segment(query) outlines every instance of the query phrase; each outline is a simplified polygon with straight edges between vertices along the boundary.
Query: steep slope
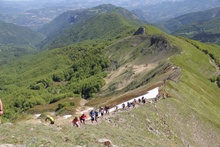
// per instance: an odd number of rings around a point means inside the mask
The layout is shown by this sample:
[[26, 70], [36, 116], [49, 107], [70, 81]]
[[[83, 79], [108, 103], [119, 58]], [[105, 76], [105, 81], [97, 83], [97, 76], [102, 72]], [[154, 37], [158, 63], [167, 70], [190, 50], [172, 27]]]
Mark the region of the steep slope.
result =
[[[44, 26], [40, 31], [49, 37], [39, 45], [43, 48], [51, 48], [60, 47], [64, 46], [69, 45], [75, 42], [80, 42], [84, 40], [96, 39], [100, 38], [105, 39], [116, 37], [121, 37], [116, 35], [127, 31], [127, 33], [139, 25], [145, 23], [136, 16], [125, 9], [111, 5], [101, 5], [90, 9], [70, 11], [62, 14], [56, 18], [49, 24]], [[125, 33], [120, 35], [126, 35]]]
[[164, 28], [169, 32], [175, 35], [183, 36], [186, 37], [198, 40], [204, 42], [216, 43], [219, 44], [220, 42], [219, 35], [220, 31], [219, 27], [220, 23], [220, 9], [219, 7], [217, 8], [211, 9], [204, 11], [186, 14], [170, 20], [161, 24], [162, 28]]

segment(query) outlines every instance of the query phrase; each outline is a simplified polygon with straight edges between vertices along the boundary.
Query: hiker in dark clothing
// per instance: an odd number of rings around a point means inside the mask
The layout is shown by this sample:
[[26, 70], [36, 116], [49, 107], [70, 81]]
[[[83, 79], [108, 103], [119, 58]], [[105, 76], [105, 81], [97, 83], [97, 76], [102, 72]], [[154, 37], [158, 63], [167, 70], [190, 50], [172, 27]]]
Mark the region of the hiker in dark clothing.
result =
[[146, 101], [144, 97], [143, 96], [142, 99], [142, 103], [144, 103], [145, 105]]
[[95, 111], [95, 121], [98, 122], [99, 114], [99, 112], [97, 111]]
[[91, 123], [92, 121], [92, 124], [95, 119], [95, 111], [93, 110], [90, 111]]
[[100, 112], [103, 119], [104, 112], [104, 108], [102, 107], [100, 107]]
[[128, 110], [131, 106], [131, 103], [129, 102], [127, 102], [127, 104]]
[[125, 104], [123, 102], [122, 107], [122, 109], [125, 109]]

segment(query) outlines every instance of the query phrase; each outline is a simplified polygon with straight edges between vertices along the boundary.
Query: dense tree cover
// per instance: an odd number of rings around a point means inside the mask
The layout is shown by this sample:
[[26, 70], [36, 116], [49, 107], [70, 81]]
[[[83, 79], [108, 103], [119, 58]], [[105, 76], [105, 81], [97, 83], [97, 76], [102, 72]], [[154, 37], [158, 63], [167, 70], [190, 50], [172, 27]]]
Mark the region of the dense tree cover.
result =
[[[26, 56], [15, 61], [4, 65], [0, 66], [1, 70], [0, 79], [1, 80], [0, 87], [0, 94], [5, 105], [5, 117], [9, 118], [13, 118], [14, 114], [17, 113], [24, 112], [37, 105], [53, 103], [65, 98], [72, 97], [76, 95], [80, 96], [86, 99], [88, 98], [92, 98], [100, 89], [105, 83], [103, 78], [107, 75], [106, 70], [110, 63], [107, 57], [103, 53], [103, 48], [109, 43], [101, 43], [94, 41], [88, 41], [83, 43], [77, 44], [63, 48], [60, 48], [36, 54], [37, 55]], [[66, 106], [70, 106], [74, 105], [73, 101], [71, 104], [59, 106], [56, 110], [59, 110]]]

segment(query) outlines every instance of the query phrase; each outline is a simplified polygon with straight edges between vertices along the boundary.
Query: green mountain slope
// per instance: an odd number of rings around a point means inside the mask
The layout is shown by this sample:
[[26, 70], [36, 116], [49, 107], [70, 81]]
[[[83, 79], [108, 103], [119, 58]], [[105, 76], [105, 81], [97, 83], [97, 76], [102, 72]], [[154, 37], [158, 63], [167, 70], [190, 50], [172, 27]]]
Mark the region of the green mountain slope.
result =
[[37, 50], [36, 45], [37, 44], [45, 38], [44, 35], [37, 32], [24, 27], [18, 26], [14, 24], [11, 24], [3, 22], [0, 21], [0, 64], [6, 64], [9, 59], [13, 59], [23, 55], [31, 53]]
[[33, 46], [35, 45], [44, 39], [44, 36], [41, 34], [24, 27], [19, 26], [12, 24], [1, 22], [0, 23], [0, 33], [1, 35], [0, 40], [0, 44], [7, 45], [18, 45], [16, 46], [23, 45], [28, 45]]
[[[174, 146], [217, 146], [220, 144], [220, 100], [219, 102], [220, 89], [217, 84], [220, 73], [220, 46], [207, 44], [180, 37], [171, 36], [154, 27], [147, 25], [143, 26], [144, 33], [140, 35], [128, 35], [136, 33], [131, 31], [127, 36], [109, 40], [102, 39], [82, 41], [79, 43], [64, 47], [46, 51], [33, 55], [26, 56], [18, 59], [5, 65], [0, 65], [0, 93], [4, 106], [3, 122], [12, 121], [12, 124], [4, 123], [0, 130], [1, 134], [0, 141], [3, 144], [9, 143], [14, 145], [37, 146], [104, 146], [104, 143], [99, 139], [109, 139], [115, 146], [163, 146], [167, 147]], [[139, 105], [139, 107], [130, 110], [113, 113], [102, 120], [99, 125], [92, 124], [88, 124], [80, 128], [70, 127], [72, 118], [66, 119], [62, 119], [62, 115], [69, 114], [76, 116], [87, 107], [92, 107], [97, 109], [101, 106], [109, 105], [113, 107], [117, 104], [146, 93], [148, 90], [159, 87], [160, 99], [156, 102], [154, 98], [148, 103]], [[56, 119], [57, 126], [47, 126], [44, 122], [44, 116], [50, 112]], [[30, 115], [42, 113], [40, 118], [37, 119]], [[96, 17], [109, 16], [104, 14]], [[120, 27], [124, 27], [123, 22]], [[123, 33], [127, 33], [125, 29]]]
[[[209, 45], [187, 39], [170, 36], [156, 30], [155, 28], [146, 26], [146, 31], [151, 30], [152, 32], [148, 34], [128, 37], [113, 43], [109, 46], [108, 44], [102, 44], [102, 50], [109, 58], [111, 62], [108, 69], [108, 75], [106, 78], [106, 84], [100, 92], [104, 97], [89, 100], [86, 106], [95, 106], [96, 108], [101, 105], [113, 105], [126, 99], [137, 96], [155, 86], [159, 86], [161, 95], [167, 93], [171, 96], [154, 103], [148, 103], [130, 111], [124, 111], [113, 114], [106, 118], [98, 125], [86, 125], [81, 128], [69, 127], [70, 119], [60, 119], [60, 117], [56, 117], [59, 127], [53, 126], [46, 126], [37, 119], [30, 118], [15, 125], [9, 125], [5, 124], [0, 129], [4, 138], [1, 142], [19, 145], [26, 145], [30, 144], [38, 146], [43, 145], [59, 146], [60, 145], [70, 146], [74, 145], [89, 146], [101, 146], [105, 144], [97, 140], [102, 139], [107, 139], [111, 140], [112, 144], [119, 146], [213, 146], [218, 146], [219, 142], [220, 124], [220, 119], [219, 115], [220, 111], [219, 96], [220, 90], [217, 85], [209, 80], [210, 77], [219, 75], [219, 69], [215, 67], [210, 54], [215, 54], [216, 64], [220, 53], [219, 46], [215, 45]], [[47, 51], [42, 54], [30, 57], [32, 61], [45, 60], [38, 64], [35, 71], [43, 72], [47, 66], [50, 70], [53, 64], [52, 59], [58, 64], [53, 70], [61, 71], [63, 67], [67, 67], [78, 60], [79, 51], [86, 53], [83, 48], [89, 48], [93, 50], [94, 42], [85, 42], [74, 46]], [[24, 90], [15, 97], [21, 97], [21, 93], [26, 99], [24, 105], [30, 102], [31, 97], [43, 98], [44, 95], [49, 96], [50, 90], [53, 94], [52, 98], [57, 98], [62, 92], [68, 90], [61, 89], [66, 83], [62, 81], [50, 85], [42, 90], [28, 92]], [[67, 101], [57, 101], [56, 105], [63, 106], [67, 109], [73, 111], [68, 103], [72, 102], [78, 98], [72, 94], [65, 97], [60, 98]], [[27, 85], [30, 80], [37, 81], [37, 78], [26, 77], [30, 71], [24, 69], [25, 65], [23, 63], [16, 72], [26, 71], [24, 83], [15, 82], [18, 86]], [[47, 110], [52, 110], [58, 106], [51, 105], [39, 107], [41, 111]], [[112, 92], [102, 91], [103, 90], [112, 88], [112, 83], [116, 83], [121, 80], [121, 86], [115, 85]], [[46, 62], [45, 57], [38, 58], [45, 55], [51, 66], [41, 64]], [[131, 84], [123, 85], [123, 79], [127, 81], [132, 80]], [[6, 92], [10, 93], [12, 86], [7, 86]], [[32, 76], [42, 78], [46, 76], [40, 74]], [[5, 97], [10, 98], [5, 94], [3, 97], [3, 102], [7, 102]], [[53, 131], [54, 136], [44, 134], [51, 134]], [[127, 68], [124, 71], [120, 72], [123, 68]], [[22, 100], [17, 99], [17, 104]], [[44, 92], [48, 89], [48, 95]], [[204, 53], [205, 49], [209, 54]], [[15, 68], [18, 62], [14, 63]], [[7, 108], [4, 112], [8, 113]], [[107, 82], [108, 79], [113, 82]], [[31, 111], [37, 111], [36, 108]], [[77, 60], [69, 60], [73, 58]], [[21, 133], [24, 130], [25, 134]], [[13, 136], [9, 135], [11, 132]]]
[[111, 5], [101, 5], [90, 9], [71, 11], [62, 14], [56, 18], [49, 24], [44, 26], [40, 31], [49, 37], [39, 45], [43, 48], [49, 48], [62, 47], [71, 44], [75, 42], [80, 42], [84, 40], [99, 39], [111, 39], [119, 37], [118, 34], [125, 36], [130, 33], [131, 29], [133, 32], [135, 28], [141, 24], [145, 24], [139, 18], [125, 9]]
[[163, 28], [164, 28], [169, 32], [175, 35], [177, 35], [190, 38], [204, 42], [215, 43], [219, 44], [219, 33], [220, 31], [219, 26], [220, 12], [220, 8], [215, 8], [209, 10], [198, 12], [186, 14], [170, 20], [161, 24]]

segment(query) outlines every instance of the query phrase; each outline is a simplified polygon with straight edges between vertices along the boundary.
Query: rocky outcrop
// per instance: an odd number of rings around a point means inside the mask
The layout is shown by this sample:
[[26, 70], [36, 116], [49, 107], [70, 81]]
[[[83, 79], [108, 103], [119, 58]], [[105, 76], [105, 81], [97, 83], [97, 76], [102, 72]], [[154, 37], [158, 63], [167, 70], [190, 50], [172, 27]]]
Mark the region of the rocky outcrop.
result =
[[144, 27], [140, 27], [134, 34], [135, 35], [141, 35], [145, 34], [145, 28]]

